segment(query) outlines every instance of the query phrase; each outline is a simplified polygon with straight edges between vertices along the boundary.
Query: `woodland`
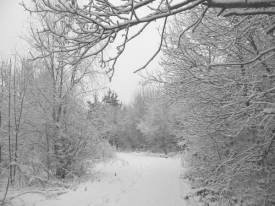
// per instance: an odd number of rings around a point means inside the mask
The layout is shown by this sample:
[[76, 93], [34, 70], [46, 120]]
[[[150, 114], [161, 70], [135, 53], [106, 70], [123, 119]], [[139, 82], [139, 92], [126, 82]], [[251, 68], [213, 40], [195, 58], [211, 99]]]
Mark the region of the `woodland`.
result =
[[[28, 39], [31, 49], [27, 57], [16, 55], [0, 63], [0, 188], [1, 192], [0, 205], [6, 205], [6, 196], [10, 188], [19, 188], [32, 186], [47, 187], [62, 185], [85, 176], [90, 165], [112, 157], [115, 151], [148, 151], [168, 155], [172, 153], [180, 153], [187, 171], [182, 177], [183, 181], [188, 181], [194, 190], [184, 197], [187, 199], [197, 195], [207, 205], [217, 205], [270, 206], [275, 204], [275, 144], [275, 0], [125, 0], [121, 1], [99, 0], [33, 0], [30, 4], [22, 3], [22, 7], [34, 18]], [[116, 92], [109, 89], [98, 89], [96, 84], [103, 79], [111, 80], [116, 73], [116, 63], [123, 53], [128, 44], [137, 38], [156, 21], [160, 22], [159, 44], [155, 53], [142, 62], [140, 68], [136, 68], [135, 73], [144, 71], [156, 56], [160, 56], [159, 69], [152, 71], [148, 71], [141, 88], [129, 105], [122, 104]]]

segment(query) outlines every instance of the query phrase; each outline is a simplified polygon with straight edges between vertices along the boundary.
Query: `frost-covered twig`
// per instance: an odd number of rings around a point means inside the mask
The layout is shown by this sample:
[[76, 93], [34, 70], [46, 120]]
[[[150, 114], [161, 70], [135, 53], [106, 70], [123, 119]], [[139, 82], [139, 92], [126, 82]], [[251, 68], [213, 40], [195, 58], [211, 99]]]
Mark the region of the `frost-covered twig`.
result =
[[256, 61], [261, 59], [261, 57], [271, 52], [274, 52], [275, 51], [275, 47], [271, 47], [271, 48], [265, 50], [259, 53], [257, 56], [250, 60], [245, 62], [236, 62], [230, 63], [214, 64], [210, 64], [209, 67], [210, 68], [224, 66], [224, 67], [237, 66], [244, 66], [255, 62]]

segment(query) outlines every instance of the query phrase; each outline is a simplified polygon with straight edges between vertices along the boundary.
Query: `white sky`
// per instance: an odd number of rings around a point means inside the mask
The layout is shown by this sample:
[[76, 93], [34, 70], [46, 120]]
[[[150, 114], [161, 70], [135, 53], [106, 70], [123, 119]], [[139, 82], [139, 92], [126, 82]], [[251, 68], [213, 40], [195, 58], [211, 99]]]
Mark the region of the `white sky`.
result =
[[[146, 30], [138, 39], [132, 41], [127, 47], [117, 64], [117, 69], [110, 85], [111, 88], [117, 92], [120, 100], [124, 103], [130, 103], [138, 89], [139, 82], [142, 78], [138, 74], [134, 74], [133, 71], [143, 65], [151, 56], [158, 47], [159, 35], [156, 25]], [[27, 52], [27, 43], [21, 38], [27, 34], [28, 20], [28, 15], [19, 4], [20, 0], [0, 0], [0, 59], [5, 58], [17, 51], [21, 54]], [[149, 65], [148, 70], [157, 68], [158, 66], [157, 59]]]
[[11, 54], [13, 54], [17, 50], [21, 50], [24, 41], [19, 37], [23, 35], [24, 28], [26, 28], [27, 16], [28, 15], [25, 15], [24, 11], [18, 4], [19, 0], [0, 0], [0, 58], [4, 58]]

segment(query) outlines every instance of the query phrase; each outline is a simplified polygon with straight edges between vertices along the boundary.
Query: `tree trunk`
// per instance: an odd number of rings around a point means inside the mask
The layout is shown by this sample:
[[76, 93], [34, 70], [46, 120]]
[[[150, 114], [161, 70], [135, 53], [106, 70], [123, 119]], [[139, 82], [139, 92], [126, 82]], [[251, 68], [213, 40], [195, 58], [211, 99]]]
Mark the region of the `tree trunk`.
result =
[[[3, 69], [3, 65], [2, 63], [1, 70], [1, 90], [0, 105], [0, 130], [2, 127], [2, 103], [4, 95], [4, 84]], [[2, 146], [0, 143], [0, 164], [2, 161]]]
[[17, 119], [17, 113], [16, 106], [17, 102], [16, 102], [17, 100], [16, 95], [17, 97], [16, 88], [16, 65], [14, 66], [13, 83], [13, 97], [14, 103], [13, 107], [14, 117], [15, 133], [15, 144], [14, 157], [14, 161], [15, 165], [13, 167], [13, 177], [15, 180], [16, 170], [17, 155], [18, 143], [18, 136]]
[[11, 59], [10, 61], [9, 70], [8, 85], [9, 83], [8, 91], [9, 95], [8, 93], [8, 143], [9, 159], [9, 165], [10, 179], [11, 185], [13, 182], [12, 174], [13, 176], [12, 169], [12, 153], [11, 136]]

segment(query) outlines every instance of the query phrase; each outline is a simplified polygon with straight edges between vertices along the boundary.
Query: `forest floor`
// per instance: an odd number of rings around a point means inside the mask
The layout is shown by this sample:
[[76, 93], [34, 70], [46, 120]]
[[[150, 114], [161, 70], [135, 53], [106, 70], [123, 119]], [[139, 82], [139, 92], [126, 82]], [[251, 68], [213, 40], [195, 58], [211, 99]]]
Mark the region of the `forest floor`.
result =
[[15, 206], [102, 206], [187, 206], [192, 206], [190, 200], [184, 200], [185, 194], [189, 192], [189, 186], [180, 177], [183, 170], [180, 158], [176, 156], [167, 158], [155, 155], [140, 153], [118, 153], [115, 158], [107, 162], [97, 164], [93, 169], [94, 173], [94, 177], [86, 182], [80, 184], [75, 188], [69, 190], [62, 194], [50, 197], [39, 193], [28, 193], [12, 200], [11, 204]]

